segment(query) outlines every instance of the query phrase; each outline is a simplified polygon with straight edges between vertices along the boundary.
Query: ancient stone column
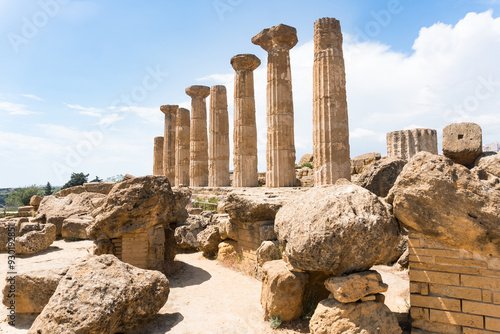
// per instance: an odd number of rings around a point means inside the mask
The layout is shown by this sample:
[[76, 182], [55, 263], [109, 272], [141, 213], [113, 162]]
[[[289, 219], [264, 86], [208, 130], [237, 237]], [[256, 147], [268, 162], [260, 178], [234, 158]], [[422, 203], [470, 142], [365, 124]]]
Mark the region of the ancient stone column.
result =
[[268, 52], [267, 99], [267, 137], [266, 162], [267, 166], [266, 187], [283, 187], [294, 186], [296, 178], [295, 170], [294, 120], [291, 72], [289, 50], [298, 43], [296, 28], [281, 24], [268, 29], [265, 29], [251, 39], [253, 43], [260, 46]]
[[229, 157], [230, 153], [229, 142], [229, 124], [226, 87], [221, 85], [216, 85], [211, 87], [210, 92], [210, 107], [209, 130], [209, 179], [208, 183], [209, 187], [225, 187], [230, 185], [229, 170]]
[[407, 130], [394, 131], [387, 134], [387, 154], [389, 158], [397, 158], [405, 160], [409, 160], [417, 153], [421, 151], [426, 151], [434, 154], [438, 154], [437, 138], [437, 134], [436, 130], [430, 129], [413, 129]]
[[207, 124], [207, 116], [206, 99], [210, 93], [210, 87], [196, 85], [186, 88], [186, 94], [192, 98], [191, 109], [190, 149], [190, 187], [204, 187], [208, 185], [208, 147]]
[[313, 149], [315, 173], [315, 186], [333, 184], [340, 178], [350, 179], [350, 152], [348, 118], [346, 91], [346, 79], [342, 45], [343, 38], [339, 21], [333, 18], [321, 18], [314, 23], [314, 43], [313, 90]]
[[154, 140], [154, 160], [153, 171], [153, 175], [163, 175], [163, 153], [164, 137], [155, 137]]
[[254, 77], [253, 72], [261, 63], [259, 58], [252, 54], [243, 54], [234, 56], [231, 60], [231, 64], [235, 70], [234, 105], [233, 151], [233, 163], [234, 167], [233, 178], [233, 187], [258, 187], [258, 181], [257, 135], [255, 109], [254, 82]]
[[189, 186], [190, 182], [189, 176], [190, 164], [190, 111], [184, 108], [179, 108], [176, 119], [176, 140], [175, 159], [176, 163], [175, 168], [175, 185], [177, 186], [182, 185]]
[[163, 105], [159, 108], [165, 115], [164, 137], [163, 154], [163, 175], [167, 177], [172, 185], [175, 181], [175, 134], [176, 114], [178, 109], [178, 105]]

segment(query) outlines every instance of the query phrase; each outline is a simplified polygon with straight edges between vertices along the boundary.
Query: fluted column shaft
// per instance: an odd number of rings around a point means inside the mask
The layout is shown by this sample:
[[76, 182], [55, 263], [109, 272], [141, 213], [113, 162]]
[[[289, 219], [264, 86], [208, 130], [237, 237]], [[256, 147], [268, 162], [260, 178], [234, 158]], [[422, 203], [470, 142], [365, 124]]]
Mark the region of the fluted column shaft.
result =
[[210, 94], [210, 107], [209, 130], [209, 176], [208, 187], [225, 187], [230, 185], [229, 170], [229, 157], [230, 153], [229, 140], [229, 122], [228, 117], [227, 94], [226, 87], [221, 85], [216, 85], [211, 87]]
[[204, 187], [208, 185], [208, 146], [207, 123], [207, 114], [206, 99], [210, 93], [210, 88], [206, 86], [191, 86], [186, 89], [186, 94], [192, 97], [191, 106], [191, 118], [190, 141], [190, 186], [195, 187]]
[[158, 175], [163, 175], [163, 153], [164, 137], [155, 137], [154, 140], [154, 152], [153, 171], [153, 175], [157, 176]]
[[176, 162], [175, 169], [175, 186], [184, 185], [189, 187], [190, 183], [189, 173], [190, 167], [190, 111], [184, 108], [179, 108], [176, 119], [176, 148], [175, 152], [176, 156], [175, 158]]
[[438, 154], [437, 133], [435, 129], [411, 129], [409, 130], [404, 130], [389, 132], [386, 137], [387, 141], [387, 155], [391, 158], [397, 158], [405, 160], [409, 160], [417, 153], [421, 151], [426, 151], [434, 154]]
[[235, 70], [234, 106], [233, 152], [233, 163], [234, 167], [233, 178], [233, 187], [254, 187], [258, 186], [258, 167], [257, 144], [257, 135], [255, 109], [254, 78], [253, 72], [260, 64], [260, 60], [254, 55], [248, 54], [234, 56], [231, 60], [231, 64]]
[[313, 149], [315, 173], [315, 186], [333, 184], [340, 178], [350, 179], [350, 152], [345, 70], [342, 47], [342, 35], [339, 21], [332, 18], [323, 18], [316, 21], [314, 26], [315, 30], [314, 40], [315, 46], [315, 55], [313, 69]]
[[167, 177], [171, 184], [175, 182], [175, 132], [176, 116], [178, 108], [178, 105], [164, 105], [159, 108], [165, 115], [164, 137], [163, 154], [163, 175]]
[[267, 89], [267, 142], [266, 155], [267, 160], [266, 187], [287, 187], [294, 186], [296, 181], [295, 170], [294, 120], [290, 59], [289, 50], [298, 42], [295, 28], [280, 24], [280, 25], [264, 30], [252, 39], [253, 43], [259, 45], [268, 52]]

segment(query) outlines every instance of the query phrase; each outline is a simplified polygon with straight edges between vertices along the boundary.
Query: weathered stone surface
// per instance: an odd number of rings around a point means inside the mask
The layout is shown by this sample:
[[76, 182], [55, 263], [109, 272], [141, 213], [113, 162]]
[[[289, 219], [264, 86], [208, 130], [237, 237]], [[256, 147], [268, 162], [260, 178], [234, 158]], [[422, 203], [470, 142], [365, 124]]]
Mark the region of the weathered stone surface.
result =
[[122, 262], [112, 255], [94, 256], [90, 255], [79, 261], [69, 269], [64, 279], [60, 281], [55, 292], [41, 313], [36, 319], [27, 333], [33, 334], [42, 333], [60, 334], [65, 333], [110, 333], [125, 332], [155, 316], [167, 300], [169, 292], [169, 282], [163, 274], [157, 271], [142, 270]]
[[258, 248], [256, 253], [257, 257], [257, 262], [259, 266], [263, 266], [266, 262], [277, 260], [279, 260], [282, 258], [281, 253], [279, 249], [279, 243], [276, 241], [264, 241], [259, 248]]
[[308, 277], [307, 273], [293, 272], [288, 271], [285, 261], [281, 260], [277, 261], [266, 262], [262, 268], [262, 281], [261, 302], [264, 312], [265, 321], [272, 317], [279, 317], [284, 321], [288, 321], [299, 318], [302, 314], [303, 308], [303, 296], [305, 287], [307, 283]]
[[400, 334], [402, 331], [398, 324], [397, 319], [387, 306], [382, 303], [373, 301], [344, 304], [339, 302], [334, 299], [326, 299], [319, 303], [309, 324], [311, 334], [354, 334], [358, 333], [363, 334], [373, 333], [386, 334]]
[[49, 248], [51, 244], [55, 241], [56, 237], [56, 229], [55, 225], [47, 223], [41, 231], [32, 231], [19, 238], [16, 238], [15, 250], [17, 255], [31, 254], [35, 254], [45, 250]]
[[393, 186], [397, 178], [401, 172], [406, 162], [405, 160], [393, 158], [381, 159], [383, 160], [376, 161], [369, 165], [364, 167], [363, 173], [353, 176], [353, 183], [366, 189], [381, 197], [385, 197]]
[[91, 213], [96, 221], [88, 229], [89, 237], [96, 239], [101, 234], [105, 235], [109, 238], [117, 238], [125, 234], [144, 231], [158, 224], [166, 224], [175, 219], [175, 199], [169, 182], [167, 178], [163, 176], [150, 176], [138, 177], [117, 184], [106, 198], [105, 203]]
[[163, 175], [167, 177], [170, 182], [171, 183], [175, 182], [175, 167], [176, 163], [175, 159], [176, 137], [176, 118], [179, 107], [178, 105], [163, 105], [159, 107], [161, 111], [165, 115], [164, 132], [163, 155]]
[[19, 223], [19, 230], [17, 236], [22, 236], [32, 231], [39, 231], [43, 230], [44, 226], [44, 225], [39, 223], [35, 223], [23, 222], [24, 223]]
[[312, 165], [314, 161], [314, 157], [313, 154], [304, 154], [299, 161], [298, 166], [301, 166], [306, 163], [311, 163]]
[[73, 240], [83, 240], [88, 239], [87, 228], [91, 225], [93, 221], [92, 217], [88, 216], [83, 216], [81, 217], [73, 217], [67, 218], [63, 221], [62, 228], [62, 237], [66, 239]]
[[183, 108], [179, 108], [177, 113], [176, 122], [176, 139], [175, 159], [176, 163], [175, 168], [175, 186], [189, 186], [190, 150], [190, 113], [188, 109]]
[[267, 101], [267, 140], [266, 161], [267, 159], [266, 187], [291, 187], [295, 185], [295, 168], [294, 119], [292, 85], [289, 50], [298, 43], [296, 28], [282, 24], [265, 29], [251, 39], [252, 43], [260, 46], [268, 52]]
[[54, 194], [54, 196], [59, 197], [65, 197], [69, 195], [70, 194], [80, 194], [85, 192], [85, 188], [82, 186], [75, 186], [69, 188], [63, 189], [58, 192]]
[[436, 130], [430, 129], [413, 129], [407, 130], [394, 131], [387, 134], [387, 153], [389, 158], [393, 158], [402, 159], [408, 161], [417, 153], [423, 151], [429, 152], [433, 154], [438, 154], [437, 141], [437, 134]]
[[208, 226], [202, 231], [197, 235], [197, 240], [199, 245], [199, 249], [202, 251], [204, 256], [209, 257], [213, 257], [217, 253], [219, 244], [222, 240], [220, 236], [218, 228], [215, 226], [212, 225]]
[[443, 156], [433, 155], [424, 151], [415, 156], [405, 167], [397, 180], [388, 197], [394, 208], [394, 214], [401, 224], [410, 229], [422, 233], [430, 238], [445, 242], [457, 248], [461, 248], [487, 256], [500, 256], [500, 205], [500, 191], [493, 189], [488, 182], [478, 179], [477, 174]]
[[109, 193], [116, 183], [114, 182], [89, 182], [91, 183], [87, 183], [83, 184], [83, 188], [84, 188], [86, 192], [99, 193], [105, 195], [109, 194]]
[[170, 218], [169, 223], [174, 223], [181, 224], [185, 222], [189, 215], [187, 210], [187, 206], [190, 200], [192, 195], [192, 191], [187, 188], [173, 188], [173, 194], [175, 198], [175, 206], [174, 210], [175, 216]]
[[34, 207], [35, 211], [39, 209], [38, 208], [43, 198], [37, 195], [33, 195], [30, 199], [30, 203], [29, 204]]
[[489, 173], [494, 175], [495, 176], [500, 178], [500, 154], [496, 153], [497, 154], [491, 154], [489, 151], [488, 153], [484, 153], [477, 158], [475, 162], [475, 166]]
[[314, 188], [295, 198], [280, 209], [276, 215], [275, 228], [280, 243], [283, 247], [283, 256], [294, 268], [302, 270], [330, 272], [335, 275], [357, 271], [367, 270], [376, 264], [383, 264], [397, 260], [400, 254], [395, 251], [401, 238], [398, 224], [390, 212], [388, 204], [369, 191], [346, 181], [328, 187]]
[[[66, 264], [59, 267], [50, 269], [20, 270], [18, 274], [15, 278], [16, 310], [17, 313], [40, 313], [53, 295], [60, 281], [64, 276], [69, 268], [69, 264]], [[3, 290], [3, 304], [9, 306], [10, 299], [7, 297], [11, 282], [6, 279], [6, 284]]]
[[10, 219], [8, 220], [0, 221], [0, 252], [4, 252], [8, 250], [8, 248], [7, 244], [9, 241], [9, 233], [11, 238], [16, 237], [19, 230], [19, 224], [17, 219]]
[[160, 137], [155, 137], [154, 140], [153, 161], [153, 175], [163, 175], [163, 157], [164, 137], [162, 136]]
[[230, 153], [229, 142], [229, 124], [226, 87], [221, 85], [213, 85], [210, 90], [210, 107], [209, 130], [209, 174], [208, 187], [225, 187], [230, 185], [229, 174], [229, 157]]
[[175, 239], [178, 249], [189, 249], [193, 250], [198, 248], [199, 246], [197, 239], [198, 234], [209, 224], [209, 221], [199, 215], [190, 215], [184, 224], [184, 225], [180, 226], [175, 229]]
[[232, 187], [256, 187], [258, 183], [257, 135], [255, 109], [254, 84], [254, 77], [253, 72], [261, 63], [260, 59], [252, 54], [239, 54], [231, 58], [231, 65], [235, 71], [234, 104], [233, 154], [233, 161], [234, 169]]
[[203, 208], [191, 208], [187, 209], [189, 215], [199, 215], [203, 212]]
[[442, 146], [444, 155], [456, 163], [471, 167], [477, 158], [482, 152], [482, 130], [480, 126], [474, 123], [466, 123], [456, 123], [446, 126], [443, 130], [443, 141]]
[[207, 123], [207, 114], [206, 99], [210, 93], [210, 87], [197, 85], [186, 88], [186, 94], [192, 98], [191, 107], [190, 152], [190, 168], [189, 172], [190, 178], [190, 186], [195, 187], [204, 187], [208, 185], [208, 146]]
[[229, 239], [236, 240], [238, 239], [238, 230], [236, 224], [235, 224], [230, 220], [229, 215], [225, 214], [217, 214], [219, 215], [214, 215], [212, 220], [212, 224], [217, 225], [219, 230], [220, 235], [223, 240]]
[[358, 301], [366, 296], [384, 292], [388, 290], [388, 284], [383, 283], [381, 275], [377, 272], [372, 270], [370, 271], [361, 272], [343, 276], [331, 277], [325, 281], [325, 285], [328, 290], [333, 293], [335, 299], [343, 303], [350, 303]]
[[17, 217], [30, 217], [34, 214], [35, 210], [35, 207], [31, 206], [23, 206], [18, 208], [18, 212], [16, 216]]
[[367, 153], [356, 157], [352, 159], [351, 160], [351, 175], [355, 174], [359, 174], [363, 172], [364, 168], [372, 163], [381, 159], [381, 155], [382, 154], [373, 152], [374, 153]]
[[332, 18], [320, 18], [314, 24], [314, 47], [313, 86], [313, 152], [315, 159], [315, 186], [333, 184], [341, 178], [350, 180], [350, 152], [348, 118], [346, 90], [345, 69], [342, 46], [343, 39], [339, 20]]
[[236, 262], [238, 257], [237, 249], [238, 245], [236, 241], [232, 240], [226, 240], [220, 243], [219, 243], [218, 247], [217, 260], [224, 262], [229, 262], [233, 261]]
[[[80, 193], [70, 193], [63, 197], [57, 195], [45, 196], [41, 203], [38, 211], [33, 220], [35, 222], [56, 224], [56, 231], [57, 235], [61, 235], [62, 231], [62, 225], [64, 220], [73, 216], [88, 215], [95, 207], [95, 200], [102, 200], [106, 196], [100, 193], [88, 192], [84, 191]], [[84, 190], [83, 186], [80, 188]]]
[[270, 224], [265, 224], [260, 226], [259, 229], [259, 234], [261, 239], [266, 241], [270, 241], [277, 240], [277, 236], [274, 230], [274, 222], [270, 221]]

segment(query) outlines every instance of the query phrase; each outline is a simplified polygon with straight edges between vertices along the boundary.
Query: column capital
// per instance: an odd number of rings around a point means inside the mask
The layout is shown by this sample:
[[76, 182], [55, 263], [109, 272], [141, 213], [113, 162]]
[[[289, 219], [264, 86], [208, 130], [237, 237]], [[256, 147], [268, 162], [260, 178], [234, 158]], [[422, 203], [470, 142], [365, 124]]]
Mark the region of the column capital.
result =
[[210, 87], [206, 86], [198, 85], [194, 85], [189, 87], [185, 89], [186, 94], [193, 98], [196, 97], [206, 98], [207, 97], [210, 95]]
[[160, 110], [165, 114], [176, 114], [179, 107], [178, 105], [162, 105], [161, 107], [160, 105]]
[[252, 43], [261, 46], [264, 50], [269, 51], [276, 48], [279, 49], [291, 49], [297, 44], [298, 40], [297, 36], [297, 32], [295, 28], [284, 24], [279, 24], [279, 25], [263, 30], [258, 34], [251, 39]]
[[315, 53], [319, 52], [328, 48], [336, 48], [340, 50], [342, 49], [342, 44], [343, 40], [340, 23], [337, 19], [333, 18], [329, 18], [325, 17], [317, 20], [314, 24], [314, 39]]
[[247, 70], [252, 71], [259, 67], [261, 63], [260, 59], [256, 56], [252, 54], [238, 54], [231, 58], [231, 64], [234, 70], [238, 71], [239, 70]]

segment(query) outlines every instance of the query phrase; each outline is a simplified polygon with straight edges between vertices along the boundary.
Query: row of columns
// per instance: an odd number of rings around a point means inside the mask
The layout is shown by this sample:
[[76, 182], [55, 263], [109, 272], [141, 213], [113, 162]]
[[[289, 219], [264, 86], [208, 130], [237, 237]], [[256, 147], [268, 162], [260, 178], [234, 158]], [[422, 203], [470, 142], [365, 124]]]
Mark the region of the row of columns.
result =
[[[154, 173], [160, 173], [159, 160], [163, 162], [163, 174], [178, 185], [222, 187], [229, 186], [229, 128], [226, 87], [217, 85], [212, 87], [202, 86], [190, 86], [185, 93], [191, 97], [191, 118], [188, 110], [171, 105], [159, 107], [165, 115], [165, 132], [161, 150], [161, 137], [155, 138], [155, 152]], [[313, 101], [313, 141], [316, 185], [333, 184], [339, 178], [350, 178], [349, 140], [344, 63], [342, 49], [342, 37], [339, 20], [324, 18], [315, 22], [315, 45]], [[267, 106], [266, 187], [284, 187], [295, 186], [295, 169], [294, 119], [290, 51], [298, 42], [296, 28], [281, 24], [262, 31], [252, 38], [252, 42], [268, 52], [267, 77]], [[253, 71], [262, 63], [254, 54], [235, 55], [230, 61], [235, 73], [234, 105], [233, 160], [234, 167], [233, 187], [253, 187], [258, 185], [257, 156], [257, 138]], [[206, 98], [211, 95], [209, 132], [207, 135], [207, 113]]]

